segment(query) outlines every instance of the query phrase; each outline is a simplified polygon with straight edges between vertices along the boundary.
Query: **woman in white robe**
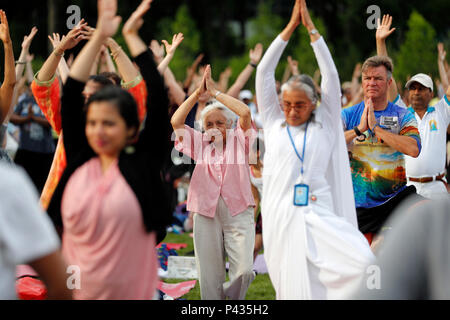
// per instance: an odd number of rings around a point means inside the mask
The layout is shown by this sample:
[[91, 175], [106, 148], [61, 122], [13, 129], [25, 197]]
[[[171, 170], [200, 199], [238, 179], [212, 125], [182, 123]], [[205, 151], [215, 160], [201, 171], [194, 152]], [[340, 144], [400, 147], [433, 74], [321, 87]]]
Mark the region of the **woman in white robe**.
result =
[[[256, 77], [256, 92], [259, 109], [262, 117], [266, 147], [262, 204], [264, 254], [271, 280], [276, 292], [277, 299], [346, 299], [357, 289], [366, 273], [366, 267], [376, 260], [367, 241], [357, 228], [355, 205], [348, 157], [340, 115], [341, 109], [341, 97], [339, 77], [330, 53], [324, 41], [312, 23], [304, 0], [296, 0], [290, 22], [268, 49], [258, 67]], [[317, 94], [309, 77], [304, 75], [290, 80], [282, 88], [282, 106], [280, 106], [275, 84], [275, 69], [290, 37], [301, 21], [308, 30], [321, 74], [321, 104], [316, 110]], [[294, 203], [294, 189], [297, 184], [309, 185], [308, 203]]]

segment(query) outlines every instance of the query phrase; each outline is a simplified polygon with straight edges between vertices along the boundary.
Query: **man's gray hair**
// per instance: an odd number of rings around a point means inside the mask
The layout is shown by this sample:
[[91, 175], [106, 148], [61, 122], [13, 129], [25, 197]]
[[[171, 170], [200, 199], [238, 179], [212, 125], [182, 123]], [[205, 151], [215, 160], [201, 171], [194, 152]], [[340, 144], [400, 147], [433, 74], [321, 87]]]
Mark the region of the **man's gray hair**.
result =
[[362, 74], [364, 74], [368, 68], [375, 68], [380, 66], [384, 66], [387, 72], [387, 80], [390, 80], [392, 76], [393, 70], [393, 63], [391, 59], [389, 57], [385, 56], [380, 56], [376, 55], [378, 56], [373, 56], [367, 59], [366, 60], [363, 64], [361, 70]]

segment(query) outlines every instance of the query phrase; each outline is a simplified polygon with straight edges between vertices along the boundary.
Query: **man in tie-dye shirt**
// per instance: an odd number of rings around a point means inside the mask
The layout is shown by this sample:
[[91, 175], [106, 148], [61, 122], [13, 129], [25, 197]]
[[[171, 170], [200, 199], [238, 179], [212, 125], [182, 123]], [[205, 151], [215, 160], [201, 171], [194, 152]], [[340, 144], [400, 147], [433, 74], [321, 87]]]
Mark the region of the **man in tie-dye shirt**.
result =
[[415, 189], [406, 186], [405, 164], [404, 155], [415, 157], [419, 155], [421, 148], [421, 141], [415, 117], [408, 110], [388, 101], [388, 88], [392, 81], [392, 74], [393, 68], [391, 59], [385, 56], [375, 56], [366, 60], [362, 67], [362, 85], [364, 93], [364, 101], [356, 105], [342, 110], [342, 118], [350, 157], [350, 161], [359, 228], [364, 233], [377, 233], [393, 209], [407, 196], [415, 193]]

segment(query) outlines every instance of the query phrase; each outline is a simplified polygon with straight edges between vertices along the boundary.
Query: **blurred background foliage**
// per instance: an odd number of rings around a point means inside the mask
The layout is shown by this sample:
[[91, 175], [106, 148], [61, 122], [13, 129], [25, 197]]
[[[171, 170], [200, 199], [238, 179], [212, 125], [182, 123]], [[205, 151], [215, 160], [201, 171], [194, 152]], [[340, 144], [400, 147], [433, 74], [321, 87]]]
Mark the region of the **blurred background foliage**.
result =
[[[206, 0], [155, 0], [150, 11], [145, 17], [145, 23], [140, 33], [143, 39], [149, 43], [153, 39], [171, 41], [174, 33], [183, 32], [185, 39], [178, 49], [170, 66], [179, 81], [183, 81], [188, 67], [199, 53], [205, 53], [202, 64], [211, 63], [215, 80], [226, 67], [232, 67], [231, 84], [249, 61], [249, 50], [261, 41], [265, 50], [289, 20], [294, 0], [223, 0], [218, 2]], [[395, 67], [394, 74], [399, 81], [404, 83], [408, 76], [421, 72], [430, 73], [435, 79], [438, 75], [436, 46], [438, 41], [444, 42], [446, 50], [450, 52], [450, 24], [446, 14], [450, 11], [450, 0], [429, 0], [369, 1], [353, 0], [327, 1], [317, 0], [307, 2], [314, 21], [329, 46], [341, 78], [341, 82], [350, 81], [355, 64], [375, 54], [375, 30], [367, 29], [366, 22], [370, 15], [367, 11], [367, 7], [374, 4], [379, 6], [382, 14], [390, 13], [393, 17], [393, 26], [397, 29], [387, 40], [389, 55], [393, 58]], [[6, 11], [9, 21], [16, 59], [19, 54], [23, 37], [36, 25], [39, 30], [29, 51], [35, 55], [33, 66], [35, 73], [52, 50], [46, 35], [56, 32], [65, 35], [68, 31], [66, 22], [70, 15], [66, 9], [71, 5], [79, 5], [82, 15], [93, 27], [96, 23], [96, 0], [43, 0], [18, 3], [13, 1], [3, 2], [0, 6]], [[286, 57], [290, 55], [299, 62], [299, 70], [312, 76], [318, 68], [305, 30], [301, 27], [291, 39], [277, 70], [277, 78], [281, 80], [286, 64]], [[138, 5], [140, 0], [119, 1], [119, 13], [125, 21]], [[126, 48], [123, 38], [119, 32], [115, 39]], [[254, 75], [246, 87], [254, 90]], [[82, 44], [74, 49], [76, 55]], [[0, 50], [0, 57], [3, 62], [3, 50]], [[3, 75], [3, 64], [0, 70]]]

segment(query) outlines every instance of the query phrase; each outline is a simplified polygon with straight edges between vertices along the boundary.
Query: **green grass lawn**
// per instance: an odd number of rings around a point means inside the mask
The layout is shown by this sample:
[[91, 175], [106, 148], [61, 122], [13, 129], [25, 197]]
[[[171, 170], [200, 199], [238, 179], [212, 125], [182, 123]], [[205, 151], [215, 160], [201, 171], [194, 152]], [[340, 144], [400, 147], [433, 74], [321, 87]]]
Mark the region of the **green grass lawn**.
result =
[[[246, 299], [249, 300], [275, 300], [275, 292], [272, 285], [268, 274], [258, 274], [248, 289]], [[186, 243], [187, 247], [176, 251], [179, 256], [184, 256], [188, 255], [193, 256], [193, 250], [194, 250], [192, 237], [189, 236], [189, 233], [180, 234], [168, 233], [166, 237], [163, 242], [172, 243]], [[185, 295], [180, 298], [188, 300], [200, 300], [200, 289], [197, 281], [196, 286], [192, 289]], [[184, 281], [187, 281], [187, 279], [161, 279], [167, 283], [176, 283]]]

